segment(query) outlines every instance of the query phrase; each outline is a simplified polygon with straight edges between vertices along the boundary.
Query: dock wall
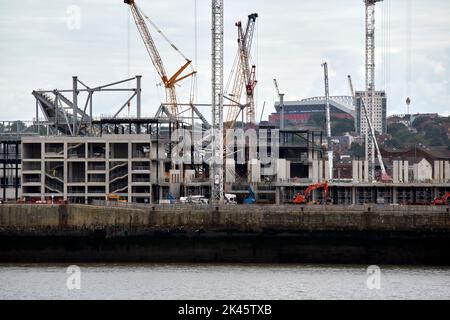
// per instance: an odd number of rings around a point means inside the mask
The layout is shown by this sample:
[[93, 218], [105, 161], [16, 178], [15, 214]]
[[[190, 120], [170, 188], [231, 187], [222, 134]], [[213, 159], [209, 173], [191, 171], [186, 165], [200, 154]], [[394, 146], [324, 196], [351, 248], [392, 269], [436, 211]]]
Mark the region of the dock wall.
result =
[[358, 206], [351, 207], [291, 206], [212, 206], [202, 207], [176, 206], [172, 207], [152, 206], [147, 208], [115, 207], [97, 207], [81, 205], [40, 206], [36, 205], [0, 205], [0, 262], [239, 262], [326, 263], [415, 264], [450, 265], [450, 216], [449, 207]]

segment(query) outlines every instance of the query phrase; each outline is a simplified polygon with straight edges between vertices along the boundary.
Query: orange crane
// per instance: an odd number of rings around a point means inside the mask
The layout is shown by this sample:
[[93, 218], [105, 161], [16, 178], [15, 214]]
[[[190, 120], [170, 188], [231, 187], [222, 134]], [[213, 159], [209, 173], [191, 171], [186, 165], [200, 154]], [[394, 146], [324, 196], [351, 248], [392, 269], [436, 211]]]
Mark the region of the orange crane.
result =
[[434, 206], [443, 205], [447, 205], [450, 198], [450, 192], [447, 192], [443, 197], [435, 199], [433, 203], [431, 204]]
[[[181, 81], [196, 74], [196, 71], [192, 70], [189, 74], [182, 76], [182, 73], [191, 65], [192, 61], [186, 58], [173, 43], [172, 44], [169, 40], [155, 24], [139, 9], [134, 0], [124, 0], [124, 3], [129, 5], [139, 32], [153, 64], [164, 85], [166, 94], [166, 102], [170, 111], [174, 117], [178, 117], [179, 111], [175, 85]], [[169, 78], [166, 71], [161, 57], [145, 22], [144, 17], [164, 38], [171, 46], [177, 52], [187, 61], [174, 75]]]
[[324, 202], [326, 203], [328, 198], [329, 186], [327, 181], [323, 183], [319, 183], [311, 185], [302, 193], [298, 193], [294, 199], [293, 202], [295, 204], [304, 204], [308, 203], [308, 200], [312, 192], [312, 191], [323, 188]]

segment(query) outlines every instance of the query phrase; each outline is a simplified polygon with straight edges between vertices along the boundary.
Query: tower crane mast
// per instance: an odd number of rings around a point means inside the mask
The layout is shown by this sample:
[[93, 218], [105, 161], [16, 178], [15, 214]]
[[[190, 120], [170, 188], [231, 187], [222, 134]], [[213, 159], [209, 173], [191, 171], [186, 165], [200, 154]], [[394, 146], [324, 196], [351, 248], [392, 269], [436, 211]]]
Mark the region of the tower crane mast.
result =
[[223, 77], [224, 63], [223, 59], [224, 53], [224, 0], [211, 0], [212, 8], [212, 128], [213, 132], [212, 139], [212, 155], [210, 163], [211, 195], [211, 203], [223, 203], [224, 199], [224, 151], [223, 104], [224, 100], [223, 95], [224, 91], [223, 86]]
[[325, 61], [322, 65], [324, 69], [325, 94], [326, 106], [326, 124], [327, 132], [328, 148], [327, 155], [328, 153], [329, 169], [329, 180], [333, 180], [333, 151], [331, 135], [331, 126], [330, 103], [329, 84], [328, 69], [328, 65]]
[[[365, 0], [366, 16], [366, 62], [365, 69], [366, 85], [365, 100], [367, 104], [366, 113], [366, 118], [369, 118], [373, 125], [374, 114], [375, 94], [375, 6], [377, 2], [381, 2], [383, 0]], [[374, 138], [370, 139], [369, 129], [367, 124], [364, 131], [366, 146], [366, 158], [369, 162], [369, 179], [374, 182], [375, 160]]]
[[168, 107], [174, 117], [177, 117], [179, 112], [178, 108], [178, 104], [175, 86], [177, 83], [196, 74], [195, 70], [186, 75], [182, 76], [182, 73], [191, 65], [192, 61], [186, 58], [178, 49], [175, 45], [168, 40], [161, 30], [157, 29], [157, 30], [170, 44], [186, 61], [186, 62], [174, 75], [169, 78], [166, 71], [163, 61], [158, 51], [155, 43], [147, 27], [144, 17], [156, 28], [156, 27], [144, 13], [139, 9], [134, 0], [124, 0], [124, 3], [129, 5], [137, 27], [153, 64], [164, 85]]

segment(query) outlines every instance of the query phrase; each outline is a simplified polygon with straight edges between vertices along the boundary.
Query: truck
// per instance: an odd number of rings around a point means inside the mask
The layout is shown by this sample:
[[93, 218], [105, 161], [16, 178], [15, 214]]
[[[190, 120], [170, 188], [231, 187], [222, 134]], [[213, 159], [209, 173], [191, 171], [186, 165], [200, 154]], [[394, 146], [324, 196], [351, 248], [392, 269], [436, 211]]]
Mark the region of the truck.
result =
[[180, 203], [185, 204], [193, 204], [208, 205], [209, 203], [209, 199], [201, 195], [194, 195], [196, 196], [180, 197]]

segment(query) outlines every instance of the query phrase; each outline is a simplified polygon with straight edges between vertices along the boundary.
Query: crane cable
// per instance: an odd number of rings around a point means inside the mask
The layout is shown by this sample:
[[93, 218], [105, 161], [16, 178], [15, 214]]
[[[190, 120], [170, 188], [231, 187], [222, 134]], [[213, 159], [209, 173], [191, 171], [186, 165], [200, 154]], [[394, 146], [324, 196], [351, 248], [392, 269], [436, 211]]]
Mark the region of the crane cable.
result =
[[[406, 12], [407, 16], [406, 29], [407, 34], [406, 35], [406, 93], [408, 101], [410, 102], [411, 91], [412, 73], [412, 0], [407, 0], [406, 5], [407, 5]], [[408, 114], [410, 114], [410, 106], [408, 102], [407, 104], [408, 110]]]
[[[176, 47], [174, 43], [170, 41], [170, 40], [164, 33], [143, 11], [140, 7], [135, 4], [136, 8], [147, 21], [166, 41], [183, 59], [187, 61], [191, 61]], [[195, 90], [196, 84], [196, 74], [195, 72], [192, 76], [191, 88], [190, 97], [191, 101], [189, 102], [193, 103], [194, 97], [193, 91]], [[189, 67], [193, 73], [195, 71], [193, 66], [190, 63]]]
[[[131, 8], [129, 8], [127, 16], [127, 75], [128, 77], [126, 78], [130, 79], [131, 60], [130, 51], [131, 53], [130, 44], [130, 37], [131, 39], [130, 32]], [[128, 104], [128, 115], [130, 115], [131, 103], [130, 101]], [[128, 90], [130, 87], [130, 83], [128, 80], [127, 84]]]

